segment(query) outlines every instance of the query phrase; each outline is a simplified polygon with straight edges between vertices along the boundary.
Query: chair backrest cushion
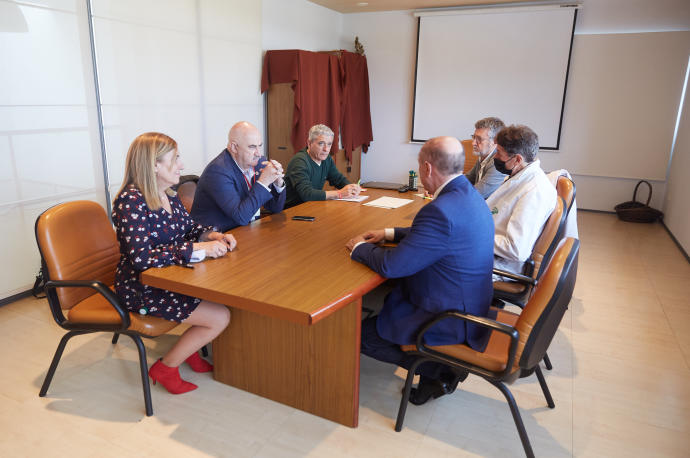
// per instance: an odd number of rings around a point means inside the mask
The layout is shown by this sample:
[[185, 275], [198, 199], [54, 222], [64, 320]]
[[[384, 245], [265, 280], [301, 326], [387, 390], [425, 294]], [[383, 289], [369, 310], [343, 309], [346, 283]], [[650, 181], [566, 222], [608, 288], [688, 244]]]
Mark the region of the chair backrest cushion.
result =
[[[47, 280], [98, 280], [109, 286], [114, 283], [115, 270], [120, 257], [119, 247], [114, 230], [103, 208], [97, 203], [90, 201], [74, 201], [57, 205], [47, 210], [38, 217], [35, 228], [37, 241], [46, 272]], [[62, 309], [69, 309], [82, 300], [96, 292], [89, 288], [58, 288], [57, 293]]]
[[474, 166], [478, 158], [473, 152], [472, 140], [470, 139], [468, 140], [462, 140], [461, 143], [462, 144], [465, 156], [465, 161], [463, 171], [464, 174], [467, 174]]
[[191, 212], [192, 207], [197, 186], [197, 183], [194, 181], [187, 181], [179, 185], [177, 189], [177, 194], [188, 213]]
[[559, 197], [557, 200], [556, 206], [544, 226], [540, 235], [534, 245], [531, 258], [534, 263], [534, 268], [531, 276], [536, 279], [541, 276], [553, 253], [563, 233], [566, 215], [564, 201]]
[[199, 175], [182, 175], [180, 179], [179, 183], [173, 187], [188, 213], [190, 214], [193, 203], [195, 194], [199, 179]]
[[567, 308], [572, 296], [576, 279], [577, 269], [577, 260], [579, 249], [579, 241], [573, 238], [566, 238], [561, 241], [557, 249], [528, 302], [521, 313], [515, 326], [519, 333], [519, 342], [515, 362], [521, 369], [530, 369], [542, 360]]
[[575, 198], [576, 191], [575, 186], [572, 180], [565, 176], [559, 176], [557, 182], [556, 187], [558, 196], [564, 199], [565, 204], [566, 214], [569, 212]]

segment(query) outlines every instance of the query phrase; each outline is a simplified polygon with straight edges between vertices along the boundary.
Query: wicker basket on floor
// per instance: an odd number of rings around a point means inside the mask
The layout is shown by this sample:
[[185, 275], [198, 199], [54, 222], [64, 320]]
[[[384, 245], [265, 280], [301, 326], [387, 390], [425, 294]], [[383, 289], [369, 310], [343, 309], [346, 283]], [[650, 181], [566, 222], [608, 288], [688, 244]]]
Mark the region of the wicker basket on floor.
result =
[[[647, 181], [641, 180], [635, 185], [633, 196], [633, 200], [616, 205], [614, 208], [619, 218], [620, 219], [627, 222], [644, 223], [652, 223], [660, 219], [663, 219], [663, 213], [649, 206], [652, 195], [652, 185]], [[643, 182], [648, 186], [649, 192], [647, 202], [644, 204], [636, 200], [636, 195], [639, 187]]]

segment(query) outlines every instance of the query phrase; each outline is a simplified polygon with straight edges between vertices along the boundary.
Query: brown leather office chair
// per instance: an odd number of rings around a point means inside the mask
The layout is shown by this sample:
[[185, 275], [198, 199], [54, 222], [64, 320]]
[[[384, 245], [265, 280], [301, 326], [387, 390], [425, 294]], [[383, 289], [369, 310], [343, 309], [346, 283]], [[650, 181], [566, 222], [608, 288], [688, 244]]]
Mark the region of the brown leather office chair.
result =
[[55, 206], [42, 213], [36, 220], [35, 233], [46, 281], [45, 290], [52, 315], [57, 324], [68, 331], [60, 341], [38, 396], [45, 396], [67, 342], [74, 336], [97, 332], [114, 332], [112, 343], [116, 344], [120, 334], [125, 334], [133, 339], [138, 349], [146, 412], [147, 417], [153, 414], [148, 376], [146, 353], [141, 337], [155, 337], [170, 331], [177, 323], [158, 318], [142, 316], [128, 312], [112, 289], [116, 267], [120, 257], [119, 247], [114, 230], [104, 210], [99, 204], [89, 201], [74, 201]]
[[478, 159], [478, 157], [473, 153], [472, 140], [471, 139], [467, 140], [460, 140], [464, 151], [465, 157], [465, 161], [463, 171], [464, 174], [467, 174], [473, 167]]
[[[565, 203], [563, 199], [559, 197], [555, 208], [545, 224], [539, 237], [535, 243], [531, 256], [524, 265], [522, 275], [518, 275], [498, 269], [492, 270], [496, 274], [516, 281], [494, 281], [494, 304], [512, 303], [522, 308], [532, 293], [534, 285], [536, 285], [551, 257], [564, 232], [566, 218]], [[549, 357], [546, 353], [544, 359], [545, 366], [549, 371], [553, 367]], [[532, 279], [530, 282], [523, 276]]]
[[[505, 310], [492, 308], [492, 312], [497, 314], [496, 319], [475, 316], [455, 311], [442, 313], [421, 328], [415, 345], [402, 346], [403, 351], [420, 356], [413, 363], [408, 372], [396, 422], [395, 431], [401, 431], [413, 380], [417, 367], [425, 361], [439, 362], [481, 377], [498, 388], [507, 400], [525, 452], [527, 456], [534, 456], [519, 410], [511, 393], [506, 385], [535, 372], [549, 408], [555, 408], [554, 403], [539, 365], [546, 353], [572, 297], [576, 279], [579, 241], [573, 238], [562, 240], [527, 304], [519, 315]], [[490, 334], [485, 351], [479, 352], [464, 344], [435, 346], [424, 345], [424, 333], [441, 320], [459, 319], [487, 329]]]
[[[544, 226], [540, 235], [535, 243], [531, 256], [525, 263], [521, 275], [526, 276], [538, 281], [553, 253], [564, 231], [566, 214], [564, 201], [559, 196], [556, 206]], [[531, 294], [534, 285], [518, 281], [497, 281], [493, 283], [494, 289], [494, 300], [510, 303], [523, 307]], [[512, 279], [511, 273], [494, 268], [494, 273]]]
[[185, 175], [180, 177], [180, 182], [173, 188], [176, 190], [177, 194], [188, 213], [191, 213], [191, 211], [198, 182], [200, 176], [194, 175]]
[[564, 200], [566, 211], [565, 210], [566, 216], [569, 213], [575, 199], [576, 193], [576, 189], [573, 181], [566, 176], [560, 176], [557, 181], [556, 188], [558, 196], [560, 196]]

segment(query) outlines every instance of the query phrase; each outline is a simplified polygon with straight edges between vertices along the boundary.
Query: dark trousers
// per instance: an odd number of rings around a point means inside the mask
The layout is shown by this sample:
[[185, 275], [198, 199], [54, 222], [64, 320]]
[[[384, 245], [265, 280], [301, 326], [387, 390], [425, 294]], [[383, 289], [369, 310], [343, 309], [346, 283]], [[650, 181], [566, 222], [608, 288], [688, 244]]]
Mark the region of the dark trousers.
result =
[[[419, 356], [412, 356], [407, 354], [401, 350], [399, 345], [383, 338], [378, 333], [376, 327], [377, 316], [364, 319], [362, 322], [361, 331], [361, 353], [381, 361], [395, 364], [408, 370], [414, 361]], [[447, 380], [452, 379], [455, 375], [451, 368], [440, 363], [428, 361], [422, 364], [417, 368], [416, 373], [422, 377], [437, 380]]]

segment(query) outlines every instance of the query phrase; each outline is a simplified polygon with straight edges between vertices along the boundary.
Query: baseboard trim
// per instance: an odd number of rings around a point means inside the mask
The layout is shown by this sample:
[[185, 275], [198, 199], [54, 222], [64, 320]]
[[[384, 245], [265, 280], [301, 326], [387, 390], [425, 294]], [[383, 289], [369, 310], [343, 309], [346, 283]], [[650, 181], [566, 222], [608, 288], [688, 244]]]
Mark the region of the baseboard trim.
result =
[[580, 212], [582, 211], [587, 212], [599, 213], [610, 214], [615, 214], [615, 211], [601, 210], [589, 209], [581, 208], [577, 208], [577, 211]]
[[0, 300], [0, 306], [4, 306], [5, 305], [23, 298], [31, 296], [32, 292], [31, 290], [28, 290], [21, 292], [5, 298], [1, 299]]
[[690, 263], [690, 257], [686, 251], [670, 230], [661, 219], [661, 224], [667, 232], [678, 248], [684, 256], [689, 263]]

